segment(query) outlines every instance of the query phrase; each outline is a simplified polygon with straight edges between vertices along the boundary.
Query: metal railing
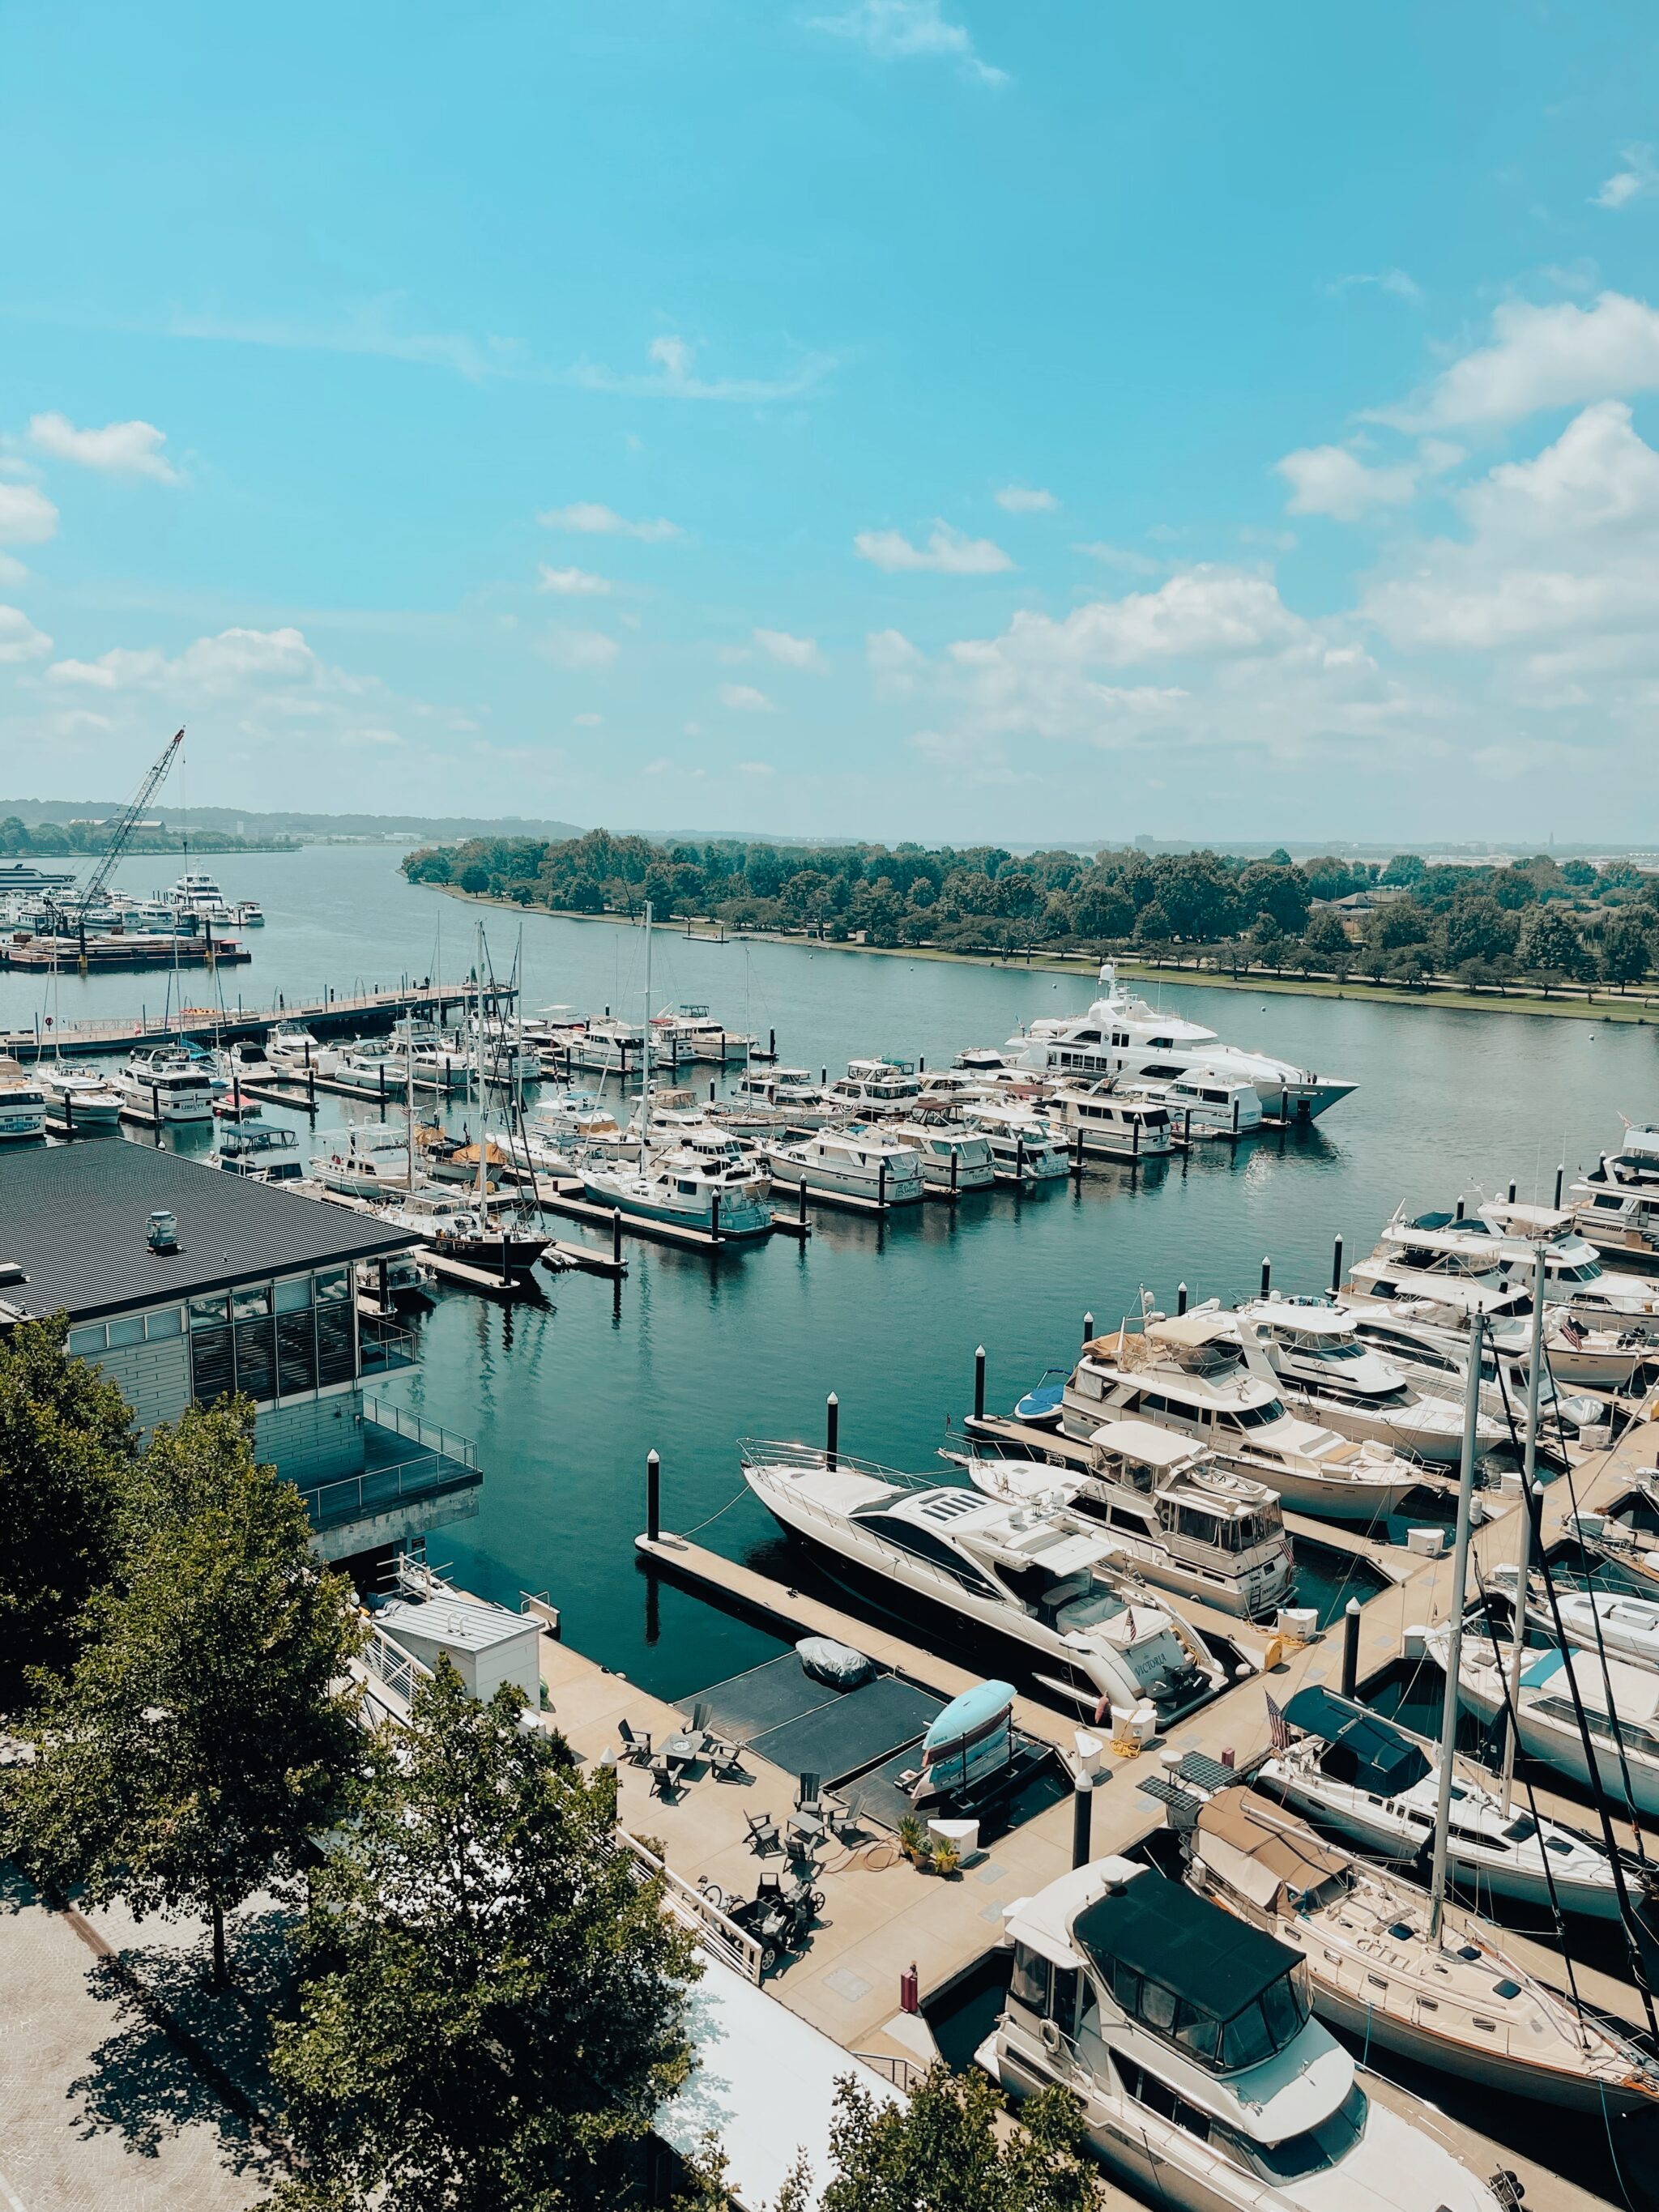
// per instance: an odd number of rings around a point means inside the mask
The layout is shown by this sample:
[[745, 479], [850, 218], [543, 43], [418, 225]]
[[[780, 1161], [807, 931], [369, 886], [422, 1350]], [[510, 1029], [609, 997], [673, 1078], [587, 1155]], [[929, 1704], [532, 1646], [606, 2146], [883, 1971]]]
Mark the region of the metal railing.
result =
[[641, 1878], [650, 1875], [661, 1881], [665, 1906], [672, 1916], [696, 1935], [703, 1948], [758, 1987], [762, 1978], [763, 1951], [759, 1942], [727, 1917], [703, 1894], [676, 1874], [638, 1838], [619, 1827], [616, 1832], [617, 1846], [629, 1856]]
[[363, 1376], [383, 1373], [417, 1364], [418, 1352], [413, 1333], [374, 1316], [359, 1314], [360, 1367]]
[[901, 2057], [854, 2051], [852, 2055], [858, 2062], [878, 2073], [906, 2094], [912, 2093], [923, 2081], [928, 2070], [923, 2064]]
[[465, 1466], [447, 1455], [429, 1451], [392, 1466], [365, 1469], [362, 1474], [332, 1479], [318, 1484], [297, 1486], [314, 1529], [320, 1529], [386, 1510], [403, 1502], [448, 1489], [474, 1487], [483, 1480], [475, 1465]]
[[371, 1622], [368, 1628], [368, 1640], [361, 1656], [361, 1662], [374, 1684], [392, 1695], [404, 1715], [411, 1708], [418, 1681], [432, 1678], [432, 1670], [403, 1648], [379, 1626]]
[[477, 1448], [473, 1441], [376, 1398], [365, 1397], [362, 1414], [367, 1424], [412, 1442], [426, 1452], [437, 1454], [477, 1470]]

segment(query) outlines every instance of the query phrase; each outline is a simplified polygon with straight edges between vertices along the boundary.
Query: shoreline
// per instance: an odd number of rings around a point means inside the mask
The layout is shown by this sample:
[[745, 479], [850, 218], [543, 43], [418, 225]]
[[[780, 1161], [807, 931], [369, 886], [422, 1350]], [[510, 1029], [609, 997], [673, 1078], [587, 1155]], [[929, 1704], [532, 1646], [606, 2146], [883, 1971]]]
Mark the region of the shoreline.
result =
[[[1516, 993], [1502, 997], [1445, 986], [1421, 987], [1255, 972], [1241, 974], [1145, 962], [1120, 957], [1114, 963], [1122, 980], [1466, 1012], [1617, 1022], [1639, 1026], [1659, 1026], [1659, 999], [1561, 999]], [[696, 943], [765, 943], [830, 952], [1079, 976], [1093, 981], [1100, 963], [1089, 957], [1032, 951], [1030, 955], [966, 951], [936, 946], [880, 946], [756, 928], [729, 931], [724, 938], [664, 921], [655, 927]], [[465, 891], [449, 884], [421, 884], [411, 887], [434, 890], [467, 903], [586, 924], [636, 929], [638, 921], [614, 912], [582, 913]]]

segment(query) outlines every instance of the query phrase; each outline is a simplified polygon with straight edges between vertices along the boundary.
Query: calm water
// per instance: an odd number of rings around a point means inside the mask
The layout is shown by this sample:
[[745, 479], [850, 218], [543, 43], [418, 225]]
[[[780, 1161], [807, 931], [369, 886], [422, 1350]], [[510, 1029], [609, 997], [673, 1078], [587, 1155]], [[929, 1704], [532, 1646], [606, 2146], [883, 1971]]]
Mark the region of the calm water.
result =
[[[969, 1410], [974, 1346], [988, 1346], [989, 1403], [1001, 1405], [1076, 1347], [1085, 1309], [1104, 1327], [1135, 1309], [1143, 1284], [1166, 1306], [1183, 1279], [1195, 1298], [1249, 1292], [1268, 1254], [1279, 1288], [1315, 1290], [1328, 1283], [1334, 1235], [1359, 1255], [1402, 1197], [1419, 1207], [1515, 1179], [1547, 1198], [1557, 1161], [1587, 1162], [1618, 1134], [1618, 1117], [1659, 1106], [1656, 1032], [1603, 1024], [1418, 1010], [1179, 987], [1165, 1000], [1233, 1040], [1357, 1079], [1361, 1089], [1309, 1133], [1199, 1150], [1187, 1166], [1101, 1171], [1023, 1200], [1003, 1190], [874, 1223], [824, 1215], [805, 1248], [787, 1239], [711, 1260], [635, 1243], [624, 1285], [577, 1275], [549, 1279], [545, 1305], [506, 1310], [447, 1292], [422, 1325], [423, 1362], [395, 1394], [476, 1441], [487, 1477], [478, 1519], [434, 1539], [433, 1555], [495, 1597], [545, 1588], [563, 1609], [569, 1639], [655, 1690], [675, 1696], [772, 1653], [771, 1639], [638, 1571], [630, 1545], [642, 1522], [645, 1454], [662, 1454], [665, 1524], [687, 1530], [716, 1515], [702, 1540], [737, 1557], [782, 1560], [770, 1523], [741, 1492], [738, 1438], [822, 1435], [825, 1394], [838, 1392], [845, 1451], [927, 1469], [950, 1416]], [[1082, 1007], [1085, 980], [770, 945], [718, 946], [657, 933], [653, 994], [659, 1004], [703, 1000], [735, 1028], [775, 1031], [786, 1061], [834, 1068], [854, 1054], [891, 1050], [943, 1065], [963, 1045], [1000, 1043], [1018, 1018]], [[226, 857], [219, 875], [228, 895], [258, 897], [270, 926], [248, 936], [255, 961], [220, 978], [228, 1004], [463, 970], [471, 963], [473, 908], [404, 884], [390, 853], [319, 847], [295, 855]], [[526, 1005], [638, 1010], [643, 984], [641, 932], [527, 915], [523, 923]], [[61, 1016], [136, 1012], [165, 1000], [167, 979], [154, 975], [63, 981]], [[0, 975], [0, 1019], [25, 1024], [52, 1008], [38, 979]], [[511, 965], [519, 917], [485, 911], [496, 972]], [[141, 891], [166, 884], [178, 868], [154, 860], [128, 864], [123, 880]], [[205, 1002], [211, 979], [186, 977], [187, 1000]]]

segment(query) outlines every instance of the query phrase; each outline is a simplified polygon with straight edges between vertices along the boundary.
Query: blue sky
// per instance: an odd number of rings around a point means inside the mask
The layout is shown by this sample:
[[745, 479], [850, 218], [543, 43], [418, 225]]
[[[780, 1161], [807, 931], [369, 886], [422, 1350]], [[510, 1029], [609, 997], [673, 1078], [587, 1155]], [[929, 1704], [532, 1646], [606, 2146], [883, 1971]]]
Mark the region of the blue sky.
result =
[[1659, 836], [1652, 769], [1659, 661], [1659, 26], [1637, 6], [1219, 4], [1133, 10], [1103, 0], [798, 0], [210, 9], [11, 3], [0, 27], [0, 796], [117, 795], [185, 720], [192, 801], [550, 814], [589, 823], [927, 838]]

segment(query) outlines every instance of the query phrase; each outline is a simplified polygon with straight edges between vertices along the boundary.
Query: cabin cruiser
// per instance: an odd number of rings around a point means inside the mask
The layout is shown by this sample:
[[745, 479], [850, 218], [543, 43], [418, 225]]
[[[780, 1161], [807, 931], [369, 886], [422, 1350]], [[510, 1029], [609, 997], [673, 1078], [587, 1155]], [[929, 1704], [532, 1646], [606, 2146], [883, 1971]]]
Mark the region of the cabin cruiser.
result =
[[1086, 1440], [1104, 1421], [1136, 1416], [1208, 1445], [1224, 1465], [1277, 1491], [1285, 1506], [1323, 1518], [1370, 1526], [1396, 1512], [1424, 1477], [1391, 1450], [1374, 1442], [1357, 1443], [1290, 1413], [1273, 1384], [1249, 1372], [1232, 1316], [1210, 1306], [1171, 1318], [1147, 1322], [1141, 1333], [1131, 1333], [1126, 1322], [1117, 1333], [1086, 1342], [1062, 1399], [1062, 1429], [1070, 1437]]
[[340, 1081], [401, 1097], [408, 1086], [409, 1073], [404, 1052], [389, 1037], [354, 1039], [342, 1048], [334, 1073]]
[[173, 907], [210, 915], [213, 918], [229, 918], [229, 912], [223, 892], [214, 878], [203, 872], [186, 872], [175, 881], [164, 896]]
[[250, 899], [238, 900], [232, 910], [234, 919], [238, 925], [245, 927], [263, 927], [266, 920], [258, 902]]
[[585, 1195], [592, 1203], [644, 1218], [693, 1229], [725, 1239], [769, 1234], [773, 1226], [769, 1177], [755, 1152], [726, 1132], [707, 1127], [679, 1133], [665, 1149], [647, 1146], [641, 1164], [600, 1164], [590, 1156], [579, 1169]]
[[[1625, 1661], [1553, 1646], [1524, 1650], [1516, 1700], [1516, 1731], [1520, 1746], [1532, 1756], [1588, 1786], [1591, 1778], [1577, 1719], [1574, 1689], [1584, 1710], [1601, 1789], [1613, 1804], [1651, 1817], [1659, 1813], [1659, 1674]], [[1512, 1648], [1502, 1640], [1466, 1632], [1461, 1639], [1459, 1692], [1462, 1704], [1489, 1724], [1507, 1710]], [[1422, 1632], [1425, 1652], [1444, 1670], [1449, 1632], [1444, 1626]]]
[[297, 1137], [292, 1127], [260, 1124], [255, 1126], [240, 1125], [222, 1131], [212, 1164], [230, 1173], [267, 1182], [295, 1182], [305, 1179], [305, 1167], [300, 1153]]
[[1134, 1088], [1148, 1097], [1161, 1099], [1169, 1109], [1172, 1125], [1184, 1139], [1194, 1137], [1234, 1137], [1259, 1132], [1264, 1117], [1261, 1098], [1254, 1084], [1242, 1076], [1229, 1076], [1204, 1068], [1168, 1081], [1144, 1076], [1134, 1078]]
[[[1557, 1613], [1568, 1645], [1589, 1651], [1604, 1653], [1643, 1667], [1659, 1669], [1659, 1601], [1615, 1589], [1557, 1587], [1553, 1607], [1534, 1578], [1529, 1577], [1525, 1625], [1540, 1638], [1553, 1640]], [[1517, 1568], [1511, 1563], [1501, 1563], [1488, 1572], [1486, 1586], [1507, 1600], [1512, 1620], [1518, 1584]]]
[[168, 1124], [210, 1122], [212, 1119], [216, 1086], [210, 1063], [204, 1056], [192, 1054], [177, 1047], [131, 1054], [115, 1079], [115, 1085], [131, 1102]]
[[1119, 1076], [1173, 1081], [1203, 1071], [1252, 1085], [1265, 1112], [1288, 1120], [1312, 1120], [1354, 1091], [1354, 1083], [1302, 1069], [1270, 1055], [1224, 1044], [1212, 1030], [1159, 1010], [1121, 987], [1112, 962], [1099, 969], [1104, 992], [1082, 1016], [1035, 1020], [1006, 1041], [1002, 1053], [1021, 1067], [1042, 1074], [1094, 1079]]
[[728, 1028], [712, 1018], [707, 1004], [686, 1004], [673, 1011], [665, 1009], [651, 1017], [653, 1060], [674, 1068], [684, 1062], [744, 1060], [756, 1040]]
[[1043, 1115], [1058, 1144], [1074, 1154], [1080, 1146], [1084, 1157], [1136, 1160], [1171, 1152], [1176, 1143], [1170, 1108], [1164, 1102], [1107, 1080], [1085, 1087], [1061, 1085], [1044, 1102]]
[[830, 1085], [830, 1097], [841, 1109], [861, 1119], [913, 1112], [921, 1088], [914, 1062], [889, 1057], [855, 1059], [848, 1062], [847, 1075]]
[[255, 1039], [243, 1039], [232, 1042], [216, 1056], [216, 1070], [226, 1081], [268, 1081], [280, 1073], [273, 1060], [265, 1044]]
[[599, 1105], [591, 1094], [570, 1092], [537, 1106], [524, 1116], [519, 1135], [529, 1164], [534, 1170], [568, 1178], [577, 1175], [579, 1162], [588, 1149], [618, 1157], [629, 1149], [627, 1133], [609, 1110]]
[[59, 1062], [40, 1063], [34, 1071], [49, 1106], [78, 1129], [116, 1127], [125, 1102], [121, 1092], [101, 1077], [89, 1070]]
[[361, 1296], [378, 1304], [383, 1297], [392, 1308], [430, 1305], [430, 1293], [437, 1279], [431, 1267], [405, 1250], [380, 1259], [358, 1261], [356, 1270], [356, 1286]]
[[315, 1176], [327, 1189], [349, 1195], [371, 1198], [407, 1192], [414, 1180], [408, 1131], [402, 1124], [359, 1124], [331, 1133], [328, 1152], [313, 1156], [312, 1165]]
[[1541, 2103], [1616, 2119], [1659, 2104], [1659, 2071], [1631, 2042], [1544, 1984], [1504, 1949], [1501, 1931], [1474, 1914], [1451, 1908], [1431, 1935], [1429, 1893], [1398, 1873], [1369, 1866], [1321, 1841], [1304, 1821], [1249, 1789], [1227, 1788], [1200, 1804], [1189, 1836], [1188, 1884], [1199, 1893], [1302, 1954], [1310, 1978], [1314, 2012], [1328, 2025], [1440, 2071]]
[[924, 1182], [930, 1188], [954, 1192], [992, 1187], [995, 1177], [989, 1140], [982, 1133], [945, 1123], [895, 1121], [884, 1125], [887, 1132], [897, 1140], [914, 1148], [920, 1157]]
[[641, 1024], [608, 1016], [591, 1021], [571, 1036], [564, 1054], [567, 1066], [605, 1073], [635, 1074], [645, 1066], [647, 1035]]
[[[1606, 1407], [1595, 1397], [1561, 1395], [1561, 1381], [1609, 1389], [1625, 1389], [1654, 1348], [1635, 1332], [1581, 1328], [1561, 1307], [1547, 1309], [1541, 1326], [1545, 1357], [1539, 1380], [1540, 1437], [1559, 1427], [1571, 1431], [1606, 1419]], [[1401, 1300], [1371, 1305], [1342, 1303], [1358, 1340], [1403, 1370], [1420, 1390], [1462, 1403], [1470, 1340], [1467, 1328], [1436, 1316], [1444, 1311], [1427, 1301]], [[1524, 1437], [1532, 1326], [1530, 1316], [1489, 1321], [1482, 1349], [1481, 1413]]]
[[33, 1075], [26, 1075], [20, 1064], [8, 1057], [0, 1066], [0, 1143], [42, 1140], [45, 1137], [48, 1101], [43, 1085]]
[[1065, 1178], [1070, 1169], [1065, 1149], [1047, 1121], [1026, 1103], [989, 1103], [963, 1109], [963, 1125], [983, 1134], [988, 1140], [995, 1179], [1024, 1187], [1040, 1182]]
[[426, 1249], [489, 1273], [524, 1273], [532, 1267], [552, 1241], [535, 1226], [536, 1216], [520, 1212], [512, 1221], [504, 1214], [495, 1214], [458, 1193], [426, 1186], [398, 1194], [382, 1211], [382, 1219], [417, 1234]]
[[301, 1022], [284, 1020], [276, 1024], [266, 1038], [266, 1052], [274, 1067], [287, 1077], [303, 1076], [308, 1068], [325, 1079], [337, 1073], [340, 1054], [336, 1048], [320, 1043], [311, 1030]]
[[760, 1156], [770, 1169], [775, 1183], [793, 1190], [803, 1180], [810, 1190], [897, 1205], [920, 1201], [925, 1188], [921, 1157], [914, 1146], [859, 1121], [796, 1135], [792, 1130], [781, 1140], [762, 1145]]
[[[1273, 1294], [1236, 1309], [1236, 1321], [1249, 1370], [1274, 1383], [1283, 1401], [1294, 1413], [1358, 1440], [1375, 1440], [1433, 1463], [1455, 1463], [1461, 1456], [1464, 1417], [1461, 1401], [1449, 1394], [1426, 1393], [1398, 1365], [1357, 1334], [1352, 1313], [1326, 1300]], [[1508, 1427], [1489, 1413], [1478, 1415], [1477, 1447], [1493, 1449], [1509, 1441]]]
[[1223, 1676], [1206, 1649], [1169, 1601], [1147, 1590], [1121, 1549], [1096, 1528], [1066, 1510], [1002, 1504], [965, 1486], [932, 1486], [889, 1470], [796, 1444], [746, 1442], [742, 1448], [744, 1480], [754, 1494], [783, 1528], [830, 1555], [831, 1565], [882, 1591], [888, 1604], [902, 1593], [948, 1617], [952, 1632], [990, 1629], [1020, 1647], [1043, 1685], [1103, 1718], [1112, 1705], [1131, 1710], [1149, 1700], [1165, 1721], [1220, 1687]]
[[811, 1131], [827, 1126], [842, 1124], [849, 1118], [846, 1108], [805, 1069], [775, 1067], [764, 1070], [750, 1070], [739, 1079], [736, 1100], [715, 1109], [741, 1119], [745, 1126]]
[[1573, 1212], [1566, 1209], [1493, 1202], [1480, 1209], [1480, 1224], [1502, 1237], [1499, 1277], [1516, 1286], [1530, 1289], [1538, 1250], [1545, 1255], [1545, 1300], [1566, 1305], [1581, 1319], [1618, 1316], [1626, 1318], [1659, 1316], [1659, 1279], [1625, 1270], [1608, 1273], [1595, 1247], [1578, 1232]]
[[1373, 1297], [1433, 1295], [1433, 1285], [1455, 1280], [1501, 1297], [1529, 1299], [1537, 1250], [1545, 1254], [1545, 1298], [1589, 1317], [1659, 1316], [1659, 1281], [1627, 1274], [1608, 1275], [1593, 1246], [1575, 1232], [1571, 1214], [1557, 1209], [1513, 1206], [1491, 1206], [1483, 1218], [1441, 1212], [1408, 1218], [1403, 1205], [1384, 1228], [1375, 1253], [1352, 1270], [1352, 1291]]
[[1313, 2014], [1313, 1992], [1301, 1949], [1243, 1922], [1151, 1865], [1113, 1856], [1066, 1874], [1007, 1910], [1004, 1929], [1013, 1953], [1008, 1996], [996, 2028], [975, 2054], [977, 2063], [1015, 2099], [1058, 2085], [1076, 2100], [1090, 2146], [1139, 2200], [1177, 2212], [1497, 2212], [1516, 2199], [1480, 2181], [1433, 2136], [1369, 2094], [1356, 2060]]
[[[1417, 1863], [1431, 1844], [1438, 1789], [1434, 1747], [1425, 1744], [1398, 1724], [1315, 1683], [1291, 1696], [1281, 1714], [1284, 1742], [1252, 1776], [1254, 1784], [1303, 1814], [1351, 1838], [1371, 1856], [1398, 1863]], [[1498, 1795], [1462, 1773], [1454, 1776], [1448, 1834], [1448, 1869], [1455, 1884], [1480, 1901], [1497, 1897], [1552, 1910], [1551, 1883], [1562, 1909], [1597, 1919], [1618, 1917], [1617, 1887], [1605, 1851], [1574, 1831], [1515, 1805], [1506, 1809]]]
[[1578, 1231], [1608, 1259], [1627, 1262], [1659, 1261], [1659, 1129], [1626, 1125], [1624, 1142], [1618, 1152], [1601, 1155], [1597, 1164], [1569, 1189]]
[[1118, 1545], [1149, 1583], [1240, 1617], [1256, 1620], [1273, 1614], [1293, 1587], [1294, 1562], [1279, 1497], [1264, 1484], [1227, 1471], [1202, 1445], [1146, 1421], [1132, 1419], [1103, 1423], [1090, 1437], [1087, 1470], [1000, 1455], [989, 1441], [965, 1454], [949, 1453], [986, 1494], [1013, 1505], [1056, 1497], [1079, 1517], [1094, 1522]]

